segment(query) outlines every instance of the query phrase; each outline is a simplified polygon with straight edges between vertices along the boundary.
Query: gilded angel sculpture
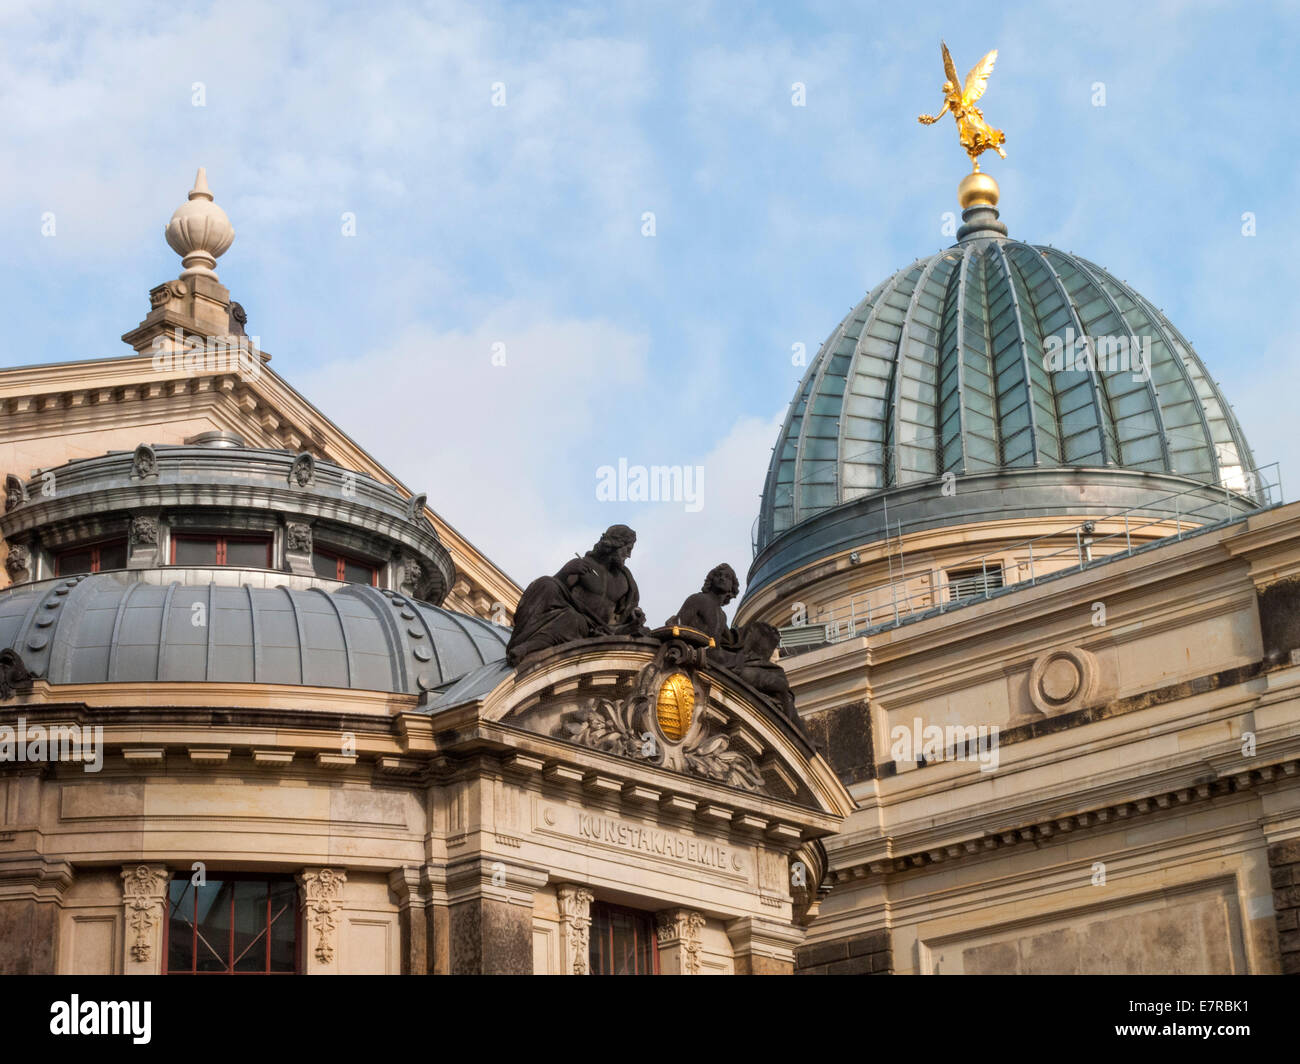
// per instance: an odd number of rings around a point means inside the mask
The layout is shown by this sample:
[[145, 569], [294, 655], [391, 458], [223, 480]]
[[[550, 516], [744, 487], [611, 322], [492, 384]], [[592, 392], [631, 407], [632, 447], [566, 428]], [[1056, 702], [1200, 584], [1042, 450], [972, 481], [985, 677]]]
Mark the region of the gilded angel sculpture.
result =
[[943, 83], [944, 104], [938, 115], [918, 115], [918, 121], [927, 125], [937, 122], [945, 112], [951, 111], [957, 122], [961, 144], [971, 158], [974, 172], [979, 172], [978, 155], [987, 150], [993, 150], [1003, 158], [1007, 157], [1000, 146], [1005, 143], [1005, 132], [993, 128], [985, 121], [981, 110], [974, 105], [984, 93], [998, 53], [996, 49], [989, 52], [968, 73], [963, 86], [959, 81], [954, 64], [946, 44], [941, 42], [943, 63], [947, 80]]

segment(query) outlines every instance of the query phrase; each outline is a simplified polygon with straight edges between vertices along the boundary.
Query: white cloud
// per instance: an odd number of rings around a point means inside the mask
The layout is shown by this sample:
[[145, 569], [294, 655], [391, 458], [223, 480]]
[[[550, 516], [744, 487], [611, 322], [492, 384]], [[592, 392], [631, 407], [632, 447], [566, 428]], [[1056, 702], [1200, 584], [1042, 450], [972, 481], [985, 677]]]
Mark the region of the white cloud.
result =
[[[520, 583], [557, 568], [579, 544], [584, 551], [595, 540], [596, 518], [582, 519], [595, 511], [592, 455], [609, 430], [611, 401], [643, 384], [647, 340], [603, 321], [557, 320], [511, 303], [488, 313], [472, 332], [439, 333], [422, 324], [409, 327], [391, 344], [295, 377], [295, 386], [414, 490], [427, 492], [432, 507]], [[504, 355], [505, 365], [493, 365], [493, 354]]]

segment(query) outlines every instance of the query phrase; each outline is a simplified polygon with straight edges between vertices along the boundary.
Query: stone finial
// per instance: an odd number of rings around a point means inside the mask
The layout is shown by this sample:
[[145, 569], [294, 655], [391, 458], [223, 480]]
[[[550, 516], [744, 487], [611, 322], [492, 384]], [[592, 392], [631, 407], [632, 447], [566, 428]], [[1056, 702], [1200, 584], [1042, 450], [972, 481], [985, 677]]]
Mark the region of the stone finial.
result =
[[204, 168], [199, 168], [193, 189], [189, 192], [188, 201], [175, 211], [165, 230], [165, 236], [169, 246], [181, 256], [184, 269], [180, 275], [182, 279], [200, 276], [218, 280], [215, 270], [216, 261], [233, 243], [235, 232], [225, 212], [214, 203], [212, 194], [208, 187]]

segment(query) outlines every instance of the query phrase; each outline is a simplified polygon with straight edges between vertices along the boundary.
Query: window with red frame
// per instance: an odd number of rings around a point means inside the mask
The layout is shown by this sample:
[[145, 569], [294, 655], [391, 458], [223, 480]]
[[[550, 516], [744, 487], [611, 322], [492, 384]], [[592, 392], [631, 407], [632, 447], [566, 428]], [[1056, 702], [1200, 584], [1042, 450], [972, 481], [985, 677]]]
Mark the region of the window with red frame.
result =
[[263, 536], [245, 536], [178, 534], [171, 537], [171, 564], [185, 566], [227, 566], [257, 568], [271, 568], [271, 538]]
[[313, 565], [316, 575], [324, 578], [353, 583], [369, 584], [373, 586], [377, 584], [377, 569], [369, 563], [324, 549], [317, 548], [313, 553]]
[[300, 972], [298, 942], [299, 928], [298, 889], [291, 877], [259, 878], [233, 875], [196, 885], [188, 875], [178, 875], [169, 885], [164, 962], [164, 974], [294, 974]]
[[659, 959], [653, 917], [648, 913], [595, 902], [591, 908], [591, 916], [589, 960], [591, 973], [598, 975], [659, 975]]
[[127, 541], [123, 539], [66, 550], [58, 554], [55, 559], [55, 576], [64, 576], [127, 568]]

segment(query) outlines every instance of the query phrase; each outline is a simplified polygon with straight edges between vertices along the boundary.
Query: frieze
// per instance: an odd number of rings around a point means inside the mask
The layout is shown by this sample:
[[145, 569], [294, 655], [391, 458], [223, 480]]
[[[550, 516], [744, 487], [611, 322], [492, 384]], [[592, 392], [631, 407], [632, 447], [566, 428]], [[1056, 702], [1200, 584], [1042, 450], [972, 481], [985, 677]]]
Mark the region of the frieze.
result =
[[540, 831], [587, 844], [672, 863], [733, 878], [749, 878], [748, 862], [744, 850], [726, 844], [604, 814], [546, 806], [541, 812], [541, 819], [547, 827], [539, 827]]

